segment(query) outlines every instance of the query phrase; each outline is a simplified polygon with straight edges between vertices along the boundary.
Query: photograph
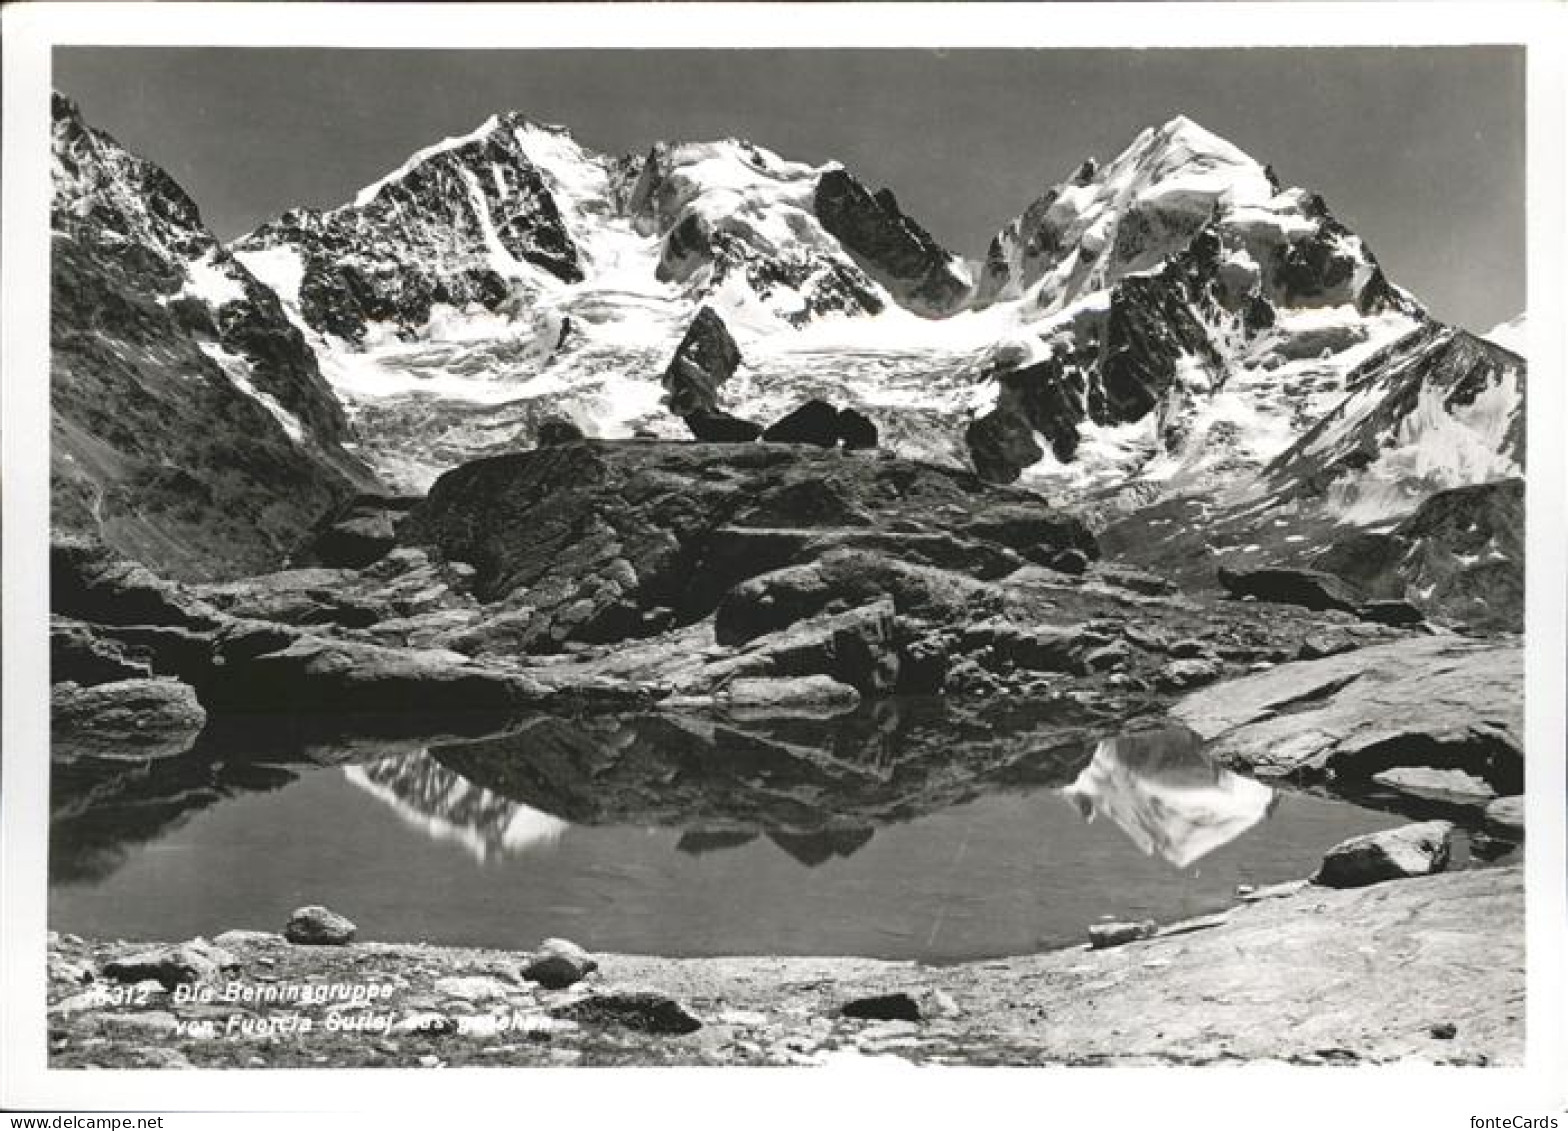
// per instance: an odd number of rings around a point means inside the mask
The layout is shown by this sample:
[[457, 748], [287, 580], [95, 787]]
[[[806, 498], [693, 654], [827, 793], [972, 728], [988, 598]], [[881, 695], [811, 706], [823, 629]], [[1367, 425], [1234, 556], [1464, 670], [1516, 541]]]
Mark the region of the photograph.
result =
[[[49, 213], [38, 217], [46, 374], [6, 353], [5, 381], [37, 389], [36, 430], [7, 419], [6, 722], [15, 722], [14, 680], [47, 689], [42, 747], [7, 738], [4, 789], [37, 796], [37, 854], [38, 938], [11, 934], [44, 985], [4, 1023], [37, 1031], [49, 1080], [350, 1068], [419, 1081], [428, 1070], [671, 1067], [1278, 1069], [1363, 1069], [1536, 1069], [1552, 1025], [1534, 1026], [1537, 917], [1561, 943], [1563, 737], [1526, 724], [1527, 686], [1562, 714], [1562, 594], [1540, 605], [1533, 565], [1562, 544], [1561, 415], [1541, 429], [1532, 358], [1561, 406], [1562, 301], [1531, 283], [1536, 244], [1527, 41], [1147, 46], [834, 44], [380, 44], [92, 39], [49, 43], [38, 126]], [[38, 483], [47, 531], [15, 518], [18, 482]], [[24, 595], [12, 546], [25, 537], [48, 574]], [[1552, 823], [1524, 828], [1546, 782]]]

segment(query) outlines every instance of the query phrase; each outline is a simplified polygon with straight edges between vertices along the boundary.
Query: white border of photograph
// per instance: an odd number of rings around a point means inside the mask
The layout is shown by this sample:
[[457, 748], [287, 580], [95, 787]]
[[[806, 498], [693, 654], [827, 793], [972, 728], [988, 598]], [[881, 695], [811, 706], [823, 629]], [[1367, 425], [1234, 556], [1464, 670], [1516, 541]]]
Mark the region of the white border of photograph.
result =
[[[1564, 245], [1564, 45], [1568, 6], [1547, 1], [1485, 4], [655, 4], [569, 5], [21, 4], [4, 11], [3, 387], [0, 391], [4, 587], [3, 788], [0, 792], [0, 1004], [0, 1107], [72, 1110], [395, 1111], [394, 1124], [442, 1125], [483, 1110], [509, 1122], [688, 1127], [710, 1121], [755, 1126], [839, 1126], [862, 1120], [890, 1126], [1123, 1125], [1321, 1127], [1336, 1116], [1352, 1126], [1470, 1127], [1470, 1117], [1563, 1114], [1568, 1095], [1565, 980], [1564, 741], [1565, 534]], [[47, 640], [49, 123], [50, 49], [59, 44], [538, 48], [770, 47], [1007, 48], [1452, 44], [1526, 44], [1529, 48], [1529, 390], [1527, 710], [1528, 782], [1528, 1050], [1525, 1068], [1219, 1069], [915, 1069], [873, 1060], [860, 1068], [747, 1071], [526, 1069], [246, 1071], [49, 1071], [45, 1066], [44, 990], [48, 748]], [[296, 1126], [327, 1125], [296, 1114]]]

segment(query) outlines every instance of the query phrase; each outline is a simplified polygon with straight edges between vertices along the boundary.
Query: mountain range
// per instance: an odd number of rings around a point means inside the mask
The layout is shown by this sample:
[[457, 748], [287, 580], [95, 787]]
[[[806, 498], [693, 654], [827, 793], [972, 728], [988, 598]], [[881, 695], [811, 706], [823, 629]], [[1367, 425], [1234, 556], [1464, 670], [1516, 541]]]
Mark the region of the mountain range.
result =
[[595, 154], [562, 129], [509, 112], [427, 147], [335, 209], [293, 209], [225, 245], [204, 228], [196, 205], [165, 172], [86, 124], [67, 97], [53, 99], [53, 474], [55, 527], [89, 534], [171, 576], [210, 581], [282, 564], [319, 520], [363, 493], [421, 495], [442, 472], [477, 458], [535, 446], [547, 424], [601, 437], [703, 438], [712, 420], [739, 422], [747, 439], [813, 399], [859, 415], [881, 449], [1029, 488], [1078, 510], [1117, 544], [1174, 568], [1318, 555], [1355, 533], [1388, 534], [1439, 492], [1518, 479], [1524, 467], [1524, 316], [1483, 337], [1437, 321], [1310, 189], [1283, 186], [1270, 168], [1183, 116], [1144, 130], [1109, 161], [1084, 160], [1001, 227], [978, 262], [950, 253], [883, 188], [840, 166], [795, 163], [746, 140], [658, 144], [642, 155]]

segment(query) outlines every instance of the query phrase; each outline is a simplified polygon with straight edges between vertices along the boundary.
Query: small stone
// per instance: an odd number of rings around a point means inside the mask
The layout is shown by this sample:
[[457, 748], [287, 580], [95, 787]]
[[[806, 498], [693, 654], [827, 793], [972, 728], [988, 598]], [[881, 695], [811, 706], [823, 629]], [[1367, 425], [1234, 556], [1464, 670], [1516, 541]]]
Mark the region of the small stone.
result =
[[1449, 839], [1454, 827], [1451, 822], [1438, 820], [1414, 824], [1349, 839], [1329, 850], [1312, 881], [1324, 886], [1344, 888], [1362, 886], [1389, 880], [1427, 875], [1445, 870], [1449, 857]]
[[933, 988], [920, 997], [921, 1014], [926, 1017], [952, 1017], [957, 1015], [960, 1011], [956, 1000], [944, 990]]
[[521, 971], [522, 977], [550, 989], [563, 989], [579, 982], [598, 967], [598, 963], [582, 948], [568, 940], [553, 938], [544, 941]]
[[1433, 1038], [1443, 1040], [1453, 1040], [1457, 1034], [1457, 1026], [1449, 1021], [1431, 1025], [1429, 1032]]
[[214, 941], [218, 946], [229, 947], [240, 947], [250, 945], [281, 945], [285, 940], [277, 933], [243, 929], [232, 929], [215, 936]]
[[105, 1029], [128, 1036], [153, 1037], [173, 1036], [178, 1030], [180, 1024], [172, 1013], [164, 1011], [140, 1011], [120, 1013], [104, 1013], [98, 1021]]
[[1153, 919], [1139, 922], [1114, 922], [1092, 925], [1088, 931], [1091, 949], [1099, 949], [1123, 945], [1127, 943], [1152, 936], [1158, 928]]
[[1307, 886], [1308, 880], [1294, 880], [1243, 891], [1240, 889], [1248, 885], [1238, 886], [1238, 894], [1244, 903], [1252, 903], [1279, 898], [1287, 898], [1298, 894]]
[[166, 1047], [148, 1047], [136, 1050], [132, 1055], [140, 1062], [140, 1066], [161, 1069], [191, 1069], [195, 1067], [180, 1050]]
[[479, 975], [475, 976], [454, 976], [437, 979], [433, 988], [438, 995], [466, 1002], [485, 1002], [508, 999], [517, 989], [493, 977]]
[[356, 925], [346, 918], [320, 905], [309, 905], [294, 911], [284, 929], [284, 936], [289, 942], [299, 945], [344, 945], [352, 941], [357, 931]]
[[415, 1035], [440, 1036], [449, 1035], [457, 1031], [458, 1025], [456, 1021], [445, 1014], [433, 1011], [418, 1011], [405, 1014], [391, 1026], [390, 1033], [394, 1035]]
[[921, 1011], [919, 1003], [908, 993], [900, 991], [892, 993], [856, 999], [844, 1004], [841, 1010], [843, 1016], [857, 1019], [887, 1021], [921, 1021]]

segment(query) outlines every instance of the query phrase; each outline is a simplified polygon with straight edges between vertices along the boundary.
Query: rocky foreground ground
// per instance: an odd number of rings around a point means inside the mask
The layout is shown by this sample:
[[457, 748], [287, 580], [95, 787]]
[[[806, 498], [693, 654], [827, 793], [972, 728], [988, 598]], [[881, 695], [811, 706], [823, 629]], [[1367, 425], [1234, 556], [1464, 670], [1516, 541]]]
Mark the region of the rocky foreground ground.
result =
[[[1385, 806], [1413, 817], [1444, 816], [1517, 841], [1524, 776], [1522, 640], [1309, 568], [1224, 569], [1200, 586], [1106, 559], [1088, 526], [1032, 494], [893, 456], [799, 444], [566, 443], [467, 464], [443, 477], [424, 500], [363, 499], [324, 524], [287, 570], [209, 585], [177, 585], [84, 539], [57, 539], [52, 548], [52, 751], [62, 807], [126, 770], [219, 753], [235, 719], [375, 716], [378, 752], [393, 733], [428, 746], [429, 727], [480, 714], [514, 720], [498, 737], [443, 749], [443, 764], [493, 789], [560, 756], [564, 765], [623, 765], [601, 755], [629, 725], [712, 735], [715, 753], [764, 740], [805, 788], [875, 820], [942, 807], [989, 774], [1174, 716], [1220, 761], [1254, 776], [1348, 797], [1376, 787]], [[1389, 875], [1367, 875], [1359, 848], [1315, 885], [1152, 936], [1134, 924], [1117, 945], [938, 968], [855, 959], [572, 957], [580, 975], [553, 988], [522, 973], [541, 956], [231, 932], [165, 948], [63, 937], [51, 940], [51, 1042], [61, 1067], [695, 1063], [802, 1063], [885, 1054], [920, 1062], [1012, 1063], [1211, 1062], [1223, 1060], [1517, 1062], [1522, 1052], [1523, 893], [1517, 866], [1444, 873], [1447, 834], [1417, 825]], [[889, 729], [921, 732], [903, 698], [941, 699], [951, 712], [890, 770], [874, 757]], [[990, 741], [1010, 703], [1059, 708], [1073, 735]], [[669, 800], [649, 761], [606, 774], [627, 804]], [[857, 711], [867, 723], [822, 759], [804, 720]], [[373, 1002], [262, 1000], [320, 985], [390, 987]], [[1458, 577], [1474, 546], [1419, 547]], [[352, 731], [321, 747], [333, 763], [354, 756]], [[945, 738], [963, 725], [963, 758]]]
[[[851, 958], [585, 956], [568, 946], [531, 953], [362, 942], [333, 945], [295, 943], [278, 934], [235, 930], [176, 948], [50, 936], [50, 1040], [54, 1067], [276, 1067], [684, 1064], [813, 1065], [872, 1058], [939, 1064], [1207, 1064], [1224, 1062], [1518, 1064], [1524, 1041], [1524, 888], [1521, 868], [1508, 866], [1425, 876], [1343, 890], [1308, 884], [1256, 893], [1227, 911], [1128, 942], [939, 967]], [[268, 992], [329, 996], [334, 985], [362, 1000], [302, 1004], [256, 1001]]]

